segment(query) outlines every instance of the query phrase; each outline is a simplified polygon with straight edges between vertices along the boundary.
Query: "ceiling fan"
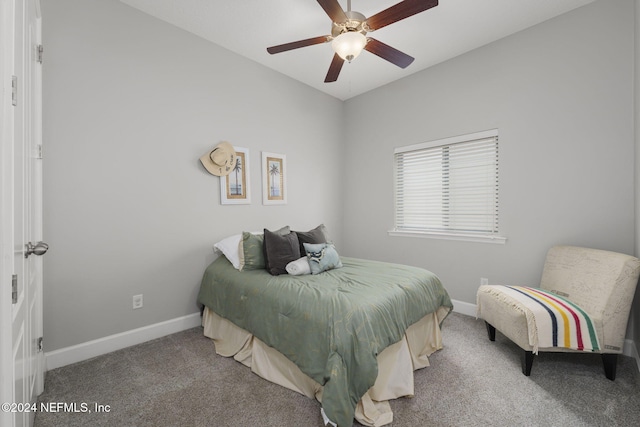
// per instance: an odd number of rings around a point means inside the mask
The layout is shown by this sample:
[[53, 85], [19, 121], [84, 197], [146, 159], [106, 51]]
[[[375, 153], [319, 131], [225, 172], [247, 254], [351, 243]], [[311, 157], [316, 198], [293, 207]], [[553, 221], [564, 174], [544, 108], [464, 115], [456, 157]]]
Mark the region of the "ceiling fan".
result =
[[404, 69], [413, 62], [414, 58], [371, 37], [366, 37], [367, 33], [376, 30], [434, 7], [438, 5], [438, 0], [404, 0], [368, 18], [360, 13], [351, 10], [351, 1], [347, 0], [347, 11], [343, 10], [337, 0], [317, 0], [320, 5], [333, 22], [331, 35], [320, 36], [274, 46], [267, 48], [268, 53], [273, 54], [331, 41], [335, 53], [324, 82], [336, 82], [345, 60], [350, 62], [364, 49]]

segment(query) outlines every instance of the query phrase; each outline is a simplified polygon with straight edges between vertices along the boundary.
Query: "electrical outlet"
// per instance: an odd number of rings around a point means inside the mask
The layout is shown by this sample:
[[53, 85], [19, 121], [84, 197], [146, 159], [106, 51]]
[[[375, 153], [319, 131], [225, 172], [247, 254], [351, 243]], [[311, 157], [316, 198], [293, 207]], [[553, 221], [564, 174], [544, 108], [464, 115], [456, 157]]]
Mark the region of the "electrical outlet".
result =
[[133, 298], [133, 309], [138, 309], [143, 307], [143, 295], [141, 294], [137, 295], [134, 295]]
[[480, 285], [488, 285], [489, 283], [488, 278], [481, 278], [480, 281]]

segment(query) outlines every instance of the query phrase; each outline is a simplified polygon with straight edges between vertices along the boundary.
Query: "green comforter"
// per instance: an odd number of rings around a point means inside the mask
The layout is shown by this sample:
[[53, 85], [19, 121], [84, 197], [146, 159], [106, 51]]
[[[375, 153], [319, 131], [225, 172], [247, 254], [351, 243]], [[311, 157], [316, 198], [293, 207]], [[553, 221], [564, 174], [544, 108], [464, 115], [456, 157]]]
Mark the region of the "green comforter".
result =
[[343, 267], [316, 275], [294, 276], [286, 275], [272, 276], [265, 270], [237, 271], [225, 257], [221, 256], [206, 269], [201, 285], [198, 301], [279, 351], [293, 362], [307, 375], [324, 386], [322, 405], [326, 415], [340, 427], [352, 425], [357, 402], [375, 382], [378, 370], [376, 357], [384, 349], [402, 338], [407, 327], [441, 307], [453, 307], [450, 298], [440, 281], [433, 273], [423, 269], [402, 265], [342, 257]]

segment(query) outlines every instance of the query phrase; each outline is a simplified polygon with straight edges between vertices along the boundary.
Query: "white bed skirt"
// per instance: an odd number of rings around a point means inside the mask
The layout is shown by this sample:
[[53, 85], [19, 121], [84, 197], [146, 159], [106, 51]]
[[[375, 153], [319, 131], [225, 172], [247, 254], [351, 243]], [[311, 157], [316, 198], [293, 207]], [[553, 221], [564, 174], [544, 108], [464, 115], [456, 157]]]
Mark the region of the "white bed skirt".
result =
[[[388, 347], [378, 355], [378, 376], [375, 383], [358, 403], [355, 415], [356, 420], [364, 425], [376, 427], [390, 424], [393, 420], [393, 414], [387, 400], [414, 395], [413, 371], [429, 366], [428, 356], [442, 348], [442, 338], [439, 325], [450, 309], [442, 307], [436, 312], [429, 314], [408, 328], [402, 340]], [[253, 335], [205, 307], [203, 317], [204, 335], [214, 340], [216, 353], [225, 357], [231, 357], [249, 367], [256, 374], [267, 380], [322, 402], [323, 386], [306, 375], [292, 362], [279, 352], [253, 336]]]

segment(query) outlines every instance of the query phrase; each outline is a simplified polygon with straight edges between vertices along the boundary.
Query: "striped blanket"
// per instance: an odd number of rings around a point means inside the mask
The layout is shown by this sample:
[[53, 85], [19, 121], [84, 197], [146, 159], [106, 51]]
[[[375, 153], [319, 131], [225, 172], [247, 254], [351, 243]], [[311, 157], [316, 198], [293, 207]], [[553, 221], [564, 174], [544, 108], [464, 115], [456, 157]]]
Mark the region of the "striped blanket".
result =
[[594, 325], [590, 316], [579, 307], [561, 296], [536, 288], [513, 286], [501, 286], [492, 285], [483, 287], [485, 291], [500, 298], [500, 293], [517, 301], [529, 310], [525, 310], [529, 327], [529, 340], [535, 354], [539, 348], [559, 347], [584, 351], [596, 351], [600, 349]]

